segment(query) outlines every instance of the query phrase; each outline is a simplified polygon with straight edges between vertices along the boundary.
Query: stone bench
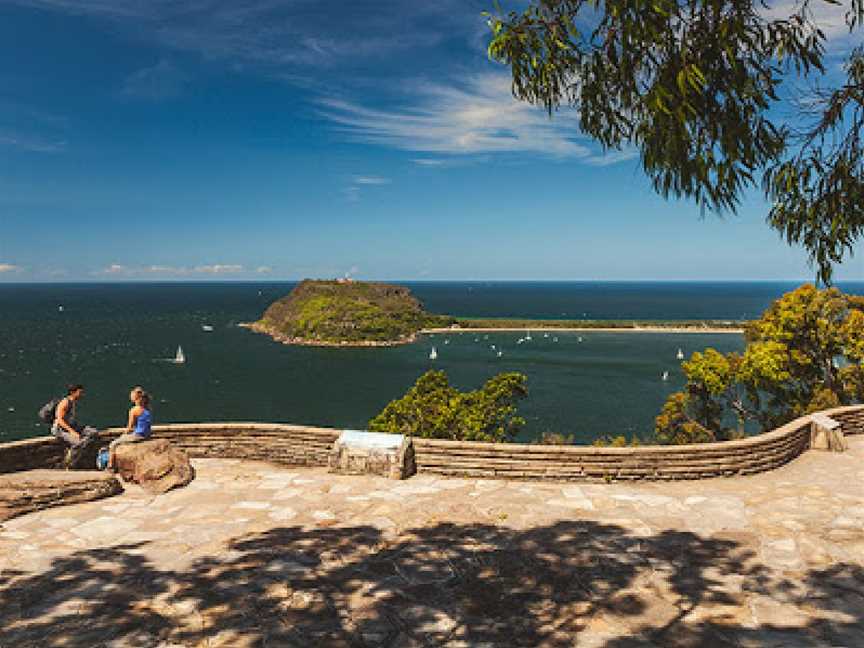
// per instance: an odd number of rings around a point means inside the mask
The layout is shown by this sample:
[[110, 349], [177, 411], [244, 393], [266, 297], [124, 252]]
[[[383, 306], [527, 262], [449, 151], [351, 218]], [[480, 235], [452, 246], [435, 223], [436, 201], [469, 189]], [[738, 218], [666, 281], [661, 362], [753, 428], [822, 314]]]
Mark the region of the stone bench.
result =
[[344, 430], [333, 444], [328, 463], [329, 471], [334, 473], [351, 474], [373, 474], [395, 479], [405, 479], [415, 473], [413, 448], [411, 439], [402, 435], [370, 432], [355, 430]]
[[810, 449], [827, 450], [838, 452], [842, 452], [848, 449], [841, 423], [830, 417], [821, 413], [811, 414], [811, 434]]
[[120, 481], [111, 474], [97, 471], [68, 471], [44, 469], [31, 470], [0, 475], [0, 522], [27, 513], [52, 507], [91, 501], [119, 494], [123, 491]]

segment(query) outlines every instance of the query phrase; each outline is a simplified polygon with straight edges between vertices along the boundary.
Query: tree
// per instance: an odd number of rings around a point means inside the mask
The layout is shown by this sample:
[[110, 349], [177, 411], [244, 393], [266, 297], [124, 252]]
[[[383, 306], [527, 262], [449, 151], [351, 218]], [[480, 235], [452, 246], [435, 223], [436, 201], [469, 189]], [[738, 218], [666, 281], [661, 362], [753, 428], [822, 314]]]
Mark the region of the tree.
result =
[[425, 438], [496, 442], [512, 441], [525, 422], [516, 412], [515, 402], [527, 395], [526, 376], [515, 372], [498, 374], [489, 380], [478, 390], [461, 392], [450, 385], [445, 372], [438, 370], [430, 370], [421, 376], [402, 398], [390, 402], [384, 410], [369, 422], [369, 431], [403, 434]]
[[[761, 173], [763, 190], [773, 206], [767, 221], [791, 242], [803, 245], [817, 266], [820, 280], [830, 282], [833, 265], [852, 252], [853, 243], [864, 234], [864, 160], [860, 137], [864, 108], [864, 55], [860, 48], [853, 51], [846, 65], [846, 82], [836, 89], [816, 91], [810, 110], [814, 123], [799, 130], [778, 122], [772, 109], [782, 100], [781, 85], [792, 75], [811, 79], [824, 74], [825, 35], [818, 29], [813, 12], [814, 4], [837, 4], [842, 0], [802, 0], [790, 16], [770, 17], [762, 1], [749, 0], [533, 0], [523, 12], [488, 14], [492, 35], [489, 57], [510, 66], [514, 97], [544, 107], [551, 114], [566, 104], [577, 110], [580, 129], [607, 149], [637, 148], [645, 172], [660, 195], [691, 198], [704, 209], [734, 212], [746, 187], [758, 185]], [[864, 0], [848, 0], [847, 26], [853, 31], [864, 18]]]
[[661, 443], [687, 443], [729, 439], [744, 435], [744, 425], [750, 420], [766, 431], [805, 414], [840, 405], [864, 401], [864, 298], [844, 294], [835, 288], [820, 290], [811, 285], [804, 285], [775, 301], [760, 318], [748, 324], [745, 333], [746, 348], [743, 353], [722, 354], [710, 348], [701, 353], [694, 353], [682, 366], [687, 379], [686, 390], [671, 395], [655, 422], [655, 435]]

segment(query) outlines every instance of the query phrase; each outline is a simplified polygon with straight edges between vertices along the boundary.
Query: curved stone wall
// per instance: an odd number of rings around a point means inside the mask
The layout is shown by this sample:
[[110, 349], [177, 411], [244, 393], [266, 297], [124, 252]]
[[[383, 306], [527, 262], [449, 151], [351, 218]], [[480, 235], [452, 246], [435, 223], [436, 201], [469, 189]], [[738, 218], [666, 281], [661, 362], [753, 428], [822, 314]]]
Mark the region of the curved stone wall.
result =
[[[750, 474], [774, 469], [790, 461], [809, 448], [812, 424], [810, 416], [804, 416], [772, 431], [744, 439], [724, 442], [675, 446], [646, 446], [617, 448], [601, 447], [500, 444], [421, 439], [413, 439], [417, 471], [450, 476], [597, 481], [694, 479]], [[864, 406], [850, 406], [821, 412], [841, 423], [844, 434], [856, 434], [864, 432]]]
[[[767, 433], [735, 441], [681, 446], [648, 446], [620, 448], [478, 443], [413, 438], [415, 464], [418, 472], [454, 476], [562, 480], [657, 480], [690, 479], [749, 474], [773, 469], [787, 463], [809, 448], [812, 423], [808, 415]], [[341, 431], [337, 429], [280, 424], [240, 423], [201, 423], [154, 426], [154, 434], [170, 440], [194, 457], [219, 457], [268, 461], [287, 465], [326, 466], [331, 450]], [[0, 473], [60, 466], [64, 446], [51, 436], [0, 444]], [[827, 410], [821, 413], [839, 421], [845, 435], [864, 433], [864, 405]], [[99, 445], [104, 445], [121, 431], [117, 429], [104, 430]]]

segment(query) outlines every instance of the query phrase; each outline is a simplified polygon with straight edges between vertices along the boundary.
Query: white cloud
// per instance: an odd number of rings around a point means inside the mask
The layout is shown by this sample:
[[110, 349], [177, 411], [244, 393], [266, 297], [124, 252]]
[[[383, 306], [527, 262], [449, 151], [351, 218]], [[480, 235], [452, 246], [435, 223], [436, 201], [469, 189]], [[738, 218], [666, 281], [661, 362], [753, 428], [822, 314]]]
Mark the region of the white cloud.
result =
[[168, 60], [163, 59], [153, 66], [141, 69], [130, 75], [125, 81], [121, 91], [124, 96], [154, 101], [167, 99], [178, 96], [189, 79], [184, 73]]
[[0, 147], [4, 147], [13, 148], [25, 151], [39, 153], [55, 153], [62, 152], [66, 147], [66, 142], [63, 140], [50, 140], [40, 136], [20, 132], [4, 131], [0, 131]]
[[167, 276], [185, 276], [197, 274], [231, 274], [244, 272], [244, 266], [239, 264], [222, 264], [202, 265], [193, 267], [161, 265], [155, 265], [136, 267], [132, 267], [119, 264], [113, 264], [91, 274], [135, 277], [134, 276], [160, 275]]
[[272, 268], [269, 266], [258, 266], [260, 267], [256, 268], [256, 273], [263, 274], [268, 274], [272, 273]]
[[[341, 99], [329, 98], [321, 100], [321, 113], [333, 122], [350, 140], [378, 144], [399, 149], [451, 155], [467, 155], [517, 152], [572, 159], [581, 159], [591, 164], [610, 164], [633, 156], [629, 154], [606, 156], [580, 132], [574, 111], [563, 110], [551, 118], [541, 109], [516, 100], [512, 97], [510, 79], [507, 73], [488, 73], [471, 77], [460, 87], [437, 84], [415, 84], [413, 95], [419, 98], [414, 104], [400, 109], [371, 108]], [[446, 166], [449, 161], [419, 157], [412, 162], [424, 166]]]
[[449, 165], [449, 161], [447, 160], [435, 158], [418, 158], [416, 159], [412, 159], [411, 162], [419, 166], [432, 167], [444, 167]]
[[[846, 22], [846, 13], [851, 9], [851, 3], [845, 1], [835, 4], [824, 1], [811, 2], [808, 7], [813, 19], [829, 41], [845, 40], [849, 36], [850, 31]], [[777, 0], [768, 4], [761, 12], [767, 19], [778, 20], [787, 19], [800, 9], [801, 0]]]
[[391, 180], [387, 178], [375, 176], [355, 176], [354, 180], [355, 184], [362, 185], [383, 185], [390, 184]]
[[339, 3], [340, 20], [333, 19], [334, 5], [306, 0], [145, 0], [8, 0], [17, 5], [78, 15], [88, 15], [126, 25], [136, 33], [175, 50], [194, 52], [210, 59], [228, 60], [237, 63], [253, 63], [280, 70], [292, 69], [311, 77], [304, 68], [311, 66], [333, 66], [345, 61], [353, 62], [363, 58], [379, 58], [401, 51], [415, 51], [419, 48], [433, 46], [457, 33], [467, 38], [481, 21], [479, 12], [465, 11], [463, 0], [439, 0], [434, 3], [418, 0], [376, 0], [372, 8], [366, 3]]
[[208, 265], [196, 266], [193, 271], [196, 273], [215, 274], [226, 274], [242, 272], [244, 269], [244, 265], [232, 264], [215, 264], [213, 265]]
[[19, 272], [23, 269], [21, 267], [13, 264], [7, 263], [0, 263], [0, 273], [6, 273]]

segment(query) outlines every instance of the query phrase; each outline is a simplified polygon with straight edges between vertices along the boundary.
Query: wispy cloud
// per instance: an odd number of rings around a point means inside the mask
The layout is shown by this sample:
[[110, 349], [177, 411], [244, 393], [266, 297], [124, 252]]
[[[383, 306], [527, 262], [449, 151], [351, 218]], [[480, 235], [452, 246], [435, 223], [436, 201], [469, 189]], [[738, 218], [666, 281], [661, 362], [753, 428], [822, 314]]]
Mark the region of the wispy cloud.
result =
[[215, 274], [229, 274], [242, 272], [244, 269], [244, 265], [234, 264], [215, 264], [213, 265], [208, 265], [196, 266], [192, 271], [196, 273]]
[[128, 76], [124, 83], [121, 92], [124, 96], [153, 101], [158, 101], [175, 97], [179, 95], [188, 80], [188, 76], [168, 60], [164, 59], [152, 66], [141, 69]]
[[[415, 101], [401, 109], [373, 108], [339, 98], [321, 99], [321, 114], [332, 122], [350, 140], [381, 145], [404, 150], [455, 155], [519, 152], [562, 158], [581, 159], [593, 164], [616, 162], [631, 156], [613, 156], [609, 161], [580, 131], [573, 111], [562, 111], [551, 118], [541, 109], [512, 98], [510, 77], [505, 73], [488, 73], [470, 77], [461, 85], [424, 84], [416, 83], [411, 88]], [[445, 166], [443, 162], [422, 158], [414, 162], [426, 166]]]
[[9, 0], [14, 4], [80, 15], [89, 15], [125, 24], [138, 33], [174, 50], [194, 52], [211, 59], [225, 59], [234, 62], [255, 63], [282, 69], [328, 66], [370, 58], [381, 58], [400, 51], [412, 51], [437, 44], [458, 31], [467, 36], [473, 33], [480, 18], [479, 8], [466, 10], [463, 0], [440, 0], [434, 3], [417, 0], [378, 0], [371, 9], [368, 3], [339, 3], [339, 18], [334, 20], [334, 5], [307, 0], [190, 0], [182, 3], [170, 0]]
[[128, 266], [121, 264], [112, 264], [90, 274], [99, 275], [135, 277], [159, 275], [164, 276], [212, 275], [223, 274], [236, 274], [245, 272], [244, 266], [239, 264], [222, 264], [202, 265], [190, 267], [184, 266], [155, 265], [145, 266]]
[[66, 147], [66, 140], [52, 140], [36, 135], [18, 132], [0, 130], [0, 147], [11, 148], [27, 152], [42, 153], [56, 153], [64, 151]]
[[391, 179], [377, 176], [355, 176], [354, 182], [359, 185], [382, 185], [391, 184]]
[[270, 266], [260, 266], [256, 268], [255, 272], [259, 274], [271, 274], [273, 270]]
[[8, 273], [19, 272], [23, 269], [20, 266], [8, 263], [0, 263], [0, 273]]
[[393, 181], [389, 178], [371, 175], [354, 175], [351, 179], [349, 184], [342, 188], [341, 192], [346, 201], [354, 203], [359, 201], [361, 197], [361, 190], [365, 187], [389, 185]]

